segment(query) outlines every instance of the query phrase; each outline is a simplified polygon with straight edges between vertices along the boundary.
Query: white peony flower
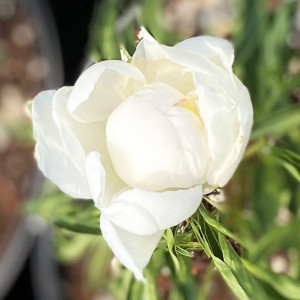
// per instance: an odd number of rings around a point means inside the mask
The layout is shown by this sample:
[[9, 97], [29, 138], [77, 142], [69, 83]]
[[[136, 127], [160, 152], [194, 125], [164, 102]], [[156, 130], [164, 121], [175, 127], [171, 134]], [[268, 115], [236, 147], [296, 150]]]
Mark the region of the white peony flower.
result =
[[75, 198], [93, 199], [97, 208], [101, 210], [100, 225], [103, 236], [119, 260], [139, 278], [143, 279], [142, 271], [148, 262], [165, 229], [178, 224], [192, 215], [200, 204], [203, 194], [226, 184], [232, 175], [241, 159], [249, 138], [253, 116], [252, 106], [247, 89], [232, 72], [234, 56], [232, 45], [227, 40], [205, 36], [188, 39], [172, 47], [161, 45], [142, 28], [143, 36], [130, 62], [114, 61], [103, 61], [92, 66], [83, 73], [73, 87], [64, 87], [56, 91], [41, 92], [33, 101], [33, 121], [34, 135], [37, 142], [35, 154], [40, 170], [64, 192]]

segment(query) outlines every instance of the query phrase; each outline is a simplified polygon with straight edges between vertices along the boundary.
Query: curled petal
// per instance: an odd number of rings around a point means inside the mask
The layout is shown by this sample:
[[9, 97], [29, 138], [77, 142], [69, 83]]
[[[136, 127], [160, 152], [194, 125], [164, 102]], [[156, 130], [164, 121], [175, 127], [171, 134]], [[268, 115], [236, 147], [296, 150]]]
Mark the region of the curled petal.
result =
[[[73, 147], [70, 149], [65, 147], [66, 144], [62, 140], [62, 135], [65, 135], [60, 131], [61, 127], [56, 122], [54, 118], [54, 114], [53, 98], [55, 97], [55, 91], [45, 91], [37, 95], [33, 102], [32, 108], [33, 128], [34, 136], [37, 142], [35, 150], [35, 154], [39, 167], [47, 178], [48, 178], [52, 181], [64, 192], [75, 198], [91, 198], [90, 192], [87, 184], [85, 175], [83, 171], [79, 166], [79, 162], [84, 161], [84, 157], [82, 157], [82, 150], [77, 142], [75, 142], [72, 136], [67, 143]], [[64, 111], [59, 110], [54, 112], [58, 115]], [[74, 156], [70, 151], [74, 150]]]
[[114, 198], [110, 206], [102, 210], [100, 221], [101, 230], [104, 237], [114, 253], [123, 264], [134, 273], [137, 279], [143, 279], [142, 270], [147, 264], [165, 229], [174, 226], [190, 217], [197, 209], [202, 199], [202, 189], [200, 185], [186, 190], [169, 191], [161, 192], [148, 192], [136, 189], [132, 189], [121, 192]]
[[228, 41], [222, 38], [213, 37], [209, 36], [201, 36], [199, 37], [194, 37], [183, 41], [174, 46], [174, 48], [179, 49], [185, 50], [207, 58], [219, 65], [224, 67], [227, 69], [231, 69], [234, 59], [234, 50], [232, 44]]
[[230, 72], [234, 57], [233, 49], [231, 43], [224, 39], [204, 36], [188, 39], [172, 47], [158, 44], [154, 39], [144, 28], [143, 33], [144, 38], [140, 41], [132, 58], [132, 64], [140, 68], [143, 73], [147, 74], [152, 67], [153, 62], [158, 61], [161, 63], [156, 66], [156, 73], [160, 76], [166, 64], [166, 60], [170, 61], [172, 65], [176, 64], [178, 66], [184, 67], [186, 74], [181, 70], [184, 79], [188, 75], [188, 72], [198, 72], [206, 74], [216, 75], [219, 71], [220, 68], [229, 70]]
[[165, 55], [161, 45], [154, 39], [144, 27], [141, 27], [141, 30], [142, 38], [138, 44], [135, 52], [132, 58], [132, 62], [133, 61], [140, 59], [147, 59], [152, 61], [154, 60], [158, 60], [165, 57]]
[[68, 110], [79, 120], [83, 122], [90, 122], [106, 120], [110, 113], [125, 99], [141, 87], [144, 82], [144, 75], [135, 67], [127, 63], [120, 61], [103, 61], [93, 65], [83, 72], [75, 84], [68, 102]]
[[101, 215], [100, 220], [100, 226], [103, 236], [112, 250], [116, 257], [121, 261], [123, 265], [134, 273], [136, 279], [144, 281], [144, 277], [142, 271], [149, 261], [153, 252], [155, 249], [162, 236], [164, 231], [162, 230], [149, 235], [140, 235], [129, 232], [113, 224], [109, 218], [105, 215]]
[[114, 197], [110, 206], [102, 210], [102, 214], [107, 216], [113, 224], [133, 233], [143, 235], [149, 235], [159, 230], [163, 230], [176, 225], [188, 218], [196, 211], [202, 200], [202, 186], [197, 186], [187, 189], [183, 189], [171, 191], [157, 192], [149, 192], [138, 189], [131, 189], [121, 192]]

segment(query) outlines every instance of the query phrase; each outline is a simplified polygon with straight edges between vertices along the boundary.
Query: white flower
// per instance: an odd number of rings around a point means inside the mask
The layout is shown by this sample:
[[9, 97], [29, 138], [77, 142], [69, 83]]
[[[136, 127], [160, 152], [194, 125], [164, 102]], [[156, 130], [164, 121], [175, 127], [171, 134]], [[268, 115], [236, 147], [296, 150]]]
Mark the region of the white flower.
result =
[[178, 224], [189, 217], [197, 210], [203, 194], [227, 183], [240, 161], [249, 138], [253, 115], [251, 103], [247, 89], [231, 71], [234, 57], [232, 45], [226, 40], [205, 36], [188, 39], [172, 47], [161, 45], [154, 40], [146, 30], [142, 29], [143, 36], [130, 63], [119, 61], [103, 61], [92, 66], [83, 73], [73, 87], [64, 87], [56, 91], [46, 91], [39, 94], [33, 102], [33, 116], [34, 136], [37, 141], [35, 154], [40, 168], [61, 190], [75, 198], [93, 199], [101, 211], [100, 226], [104, 237], [116, 256], [139, 279], [143, 279], [142, 270], [148, 262], [165, 229]]

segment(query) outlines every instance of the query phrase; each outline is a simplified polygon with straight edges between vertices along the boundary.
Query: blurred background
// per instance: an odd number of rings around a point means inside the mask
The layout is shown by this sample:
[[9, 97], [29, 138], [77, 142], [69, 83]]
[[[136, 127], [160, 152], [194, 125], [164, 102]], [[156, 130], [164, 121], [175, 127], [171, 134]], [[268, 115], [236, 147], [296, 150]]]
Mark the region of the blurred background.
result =
[[[152, 279], [146, 287], [133, 279], [132, 274], [121, 266], [112, 256], [98, 229], [98, 214], [91, 203], [71, 199], [57, 191], [38, 171], [33, 157], [34, 143], [29, 110], [25, 106], [39, 91], [58, 88], [63, 85], [73, 85], [80, 72], [94, 62], [106, 59], [120, 59], [120, 44], [132, 55], [135, 49], [139, 25], [145, 26], [160, 43], [172, 45], [185, 38], [204, 34], [227, 38], [233, 43], [236, 51], [234, 70], [250, 91], [255, 113], [254, 129], [244, 159], [236, 173], [223, 192], [226, 202], [219, 215], [219, 222], [242, 239], [247, 247], [242, 247], [234, 240], [230, 241], [237, 254], [268, 271], [268, 278], [258, 273], [252, 275], [272, 299], [300, 299], [300, 260], [300, 72], [300, 5], [298, 1], [278, 0], [160, 0], [104, 0], [92, 1], [70, 0], [0, 0], [0, 299], [10, 300], [23, 299], [67, 299], [74, 300], [103, 299], [191, 299], [226, 300], [237, 299], [203, 251], [198, 250], [189, 255], [174, 253], [179, 257], [184, 255], [186, 269], [181, 270], [182, 276], [177, 276], [171, 261], [170, 254], [163, 243], [155, 253], [146, 271], [152, 273]], [[285, 277], [273, 277], [269, 274], [281, 274]]]

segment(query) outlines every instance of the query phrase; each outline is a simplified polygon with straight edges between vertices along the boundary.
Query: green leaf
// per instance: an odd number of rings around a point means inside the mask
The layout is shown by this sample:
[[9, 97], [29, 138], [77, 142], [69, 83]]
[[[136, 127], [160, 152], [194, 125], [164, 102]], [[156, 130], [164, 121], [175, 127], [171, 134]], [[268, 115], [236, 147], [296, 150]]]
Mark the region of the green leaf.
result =
[[53, 220], [53, 224], [61, 228], [69, 230], [74, 232], [81, 233], [96, 235], [100, 235], [101, 234], [99, 226], [100, 225], [96, 226], [96, 224], [90, 224], [92, 225], [85, 224], [81, 224], [76, 220], [65, 219], [57, 217], [56, 216]]
[[144, 272], [145, 272], [146, 282], [144, 292], [145, 300], [157, 300], [158, 298], [156, 292], [155, 280], [154, 280], [152, 272], [146, 268]]
[[300, 105], [293, 105], [293, 106], [267, 116], [267, 117], [255, 123], [251, 135], [251, 139], [256, 139], [266, 135], [271, 135], [279, 137], [287, 133], [292, 129], [300, 125]]
[[169, 251], [171, 252], [173, 248], [174, 244], [175, 243], [173, 234], [171, 229], [170, 228], [166, 230], [164, 236], [167, 242], [167, 246]]
[[200, 234], [201, 228], [200, 224], [195, 219], [191, 218], [190, 217], [189, 222], [190, 224], [198, 241], [202, 247], [205, 252], [207, 256], [211, 257], [212, 256], [212, 252], [209, 245], [204, 236]]
[[199, 211], [201, 215], [207, 223], [208, 224], [215, 229], [220, 232], [232, 238], [239, 243], [245, 247], [246, 247], [247, 242], [243, 240], [241, 239], [243, 238], [238, 237], [227, 229], [224, 226], [211, 216], [205, 208], [203, 204], [201, 204], [199, 208]]
[[249, 300], [249, 299], [243, 288], [238, 281], [236, 277], [228, 266], [222, 260], [218, 258], [213, 256], [213, 260], [216, 267], [218, 269], [222, 276], [225, 281], [231, 289], [234, 294], [241, 300]]
[[197, 213], [200, 226], [201, 233], [204, 240], [209, 246], [210, 249], [214, 256], [216, 256], [221, 259], [223, 258], [219, 243], [218, 239], [217, 234], [218, 231], [216, 230], [207, 223], [201, 215], [199, 211]]
[[300, 240], [299, 232], [300, 224], [300, 219], [294, 219], [286, 226], [281, 226], [277, 225], [272, 227], [262, 235], [260, 239], [256, 240], [256, 245], [250, 249], [249, 253], [250, 255], [250, 260], [256, 263], [257, 262], [265, 260], [273, 252], [283, 247], [287, 249], [290, 248], [299, 248]]
[[107, 287], [110, 278], [107, 275], [111, 268], [111, 260], [112, 254], [110, 249], [106, 242], [102, 236], [94, 236], [93, 235], [94, 239], [90, 246], [85, 253], [85, 257], [88, 258], [85, 262], [84, 274], [83, 275], [87, 282], [89, 287], [90, 287], [94, 290]]
[[139, 300], [143, 299], [144, 285], [141, 281], [133, 280], [133, 281], [132, 285], [130, 289], [130, 293], [128, 299], [133, 300]]
[[165, 232], [164, 236], [167, 242], [167, 246], [173, 262], [174, 264], [175, 269], [178, 274], [180, 270], [180, 265], [178, 259], [174, 253], [173, 254], [173, 249], [175, 242], [173, 234], [171, 229], [167, 229]]
[[273, 147], [272, 150], [273, 155], [280, 159], [282, 165], [299, 183], [300, 181], [300, 155], [296, 154], [296, 153], [290, 150], [278, 147]]
[[54, 211], [52, 217], [49, 221], [52, 221], [54, 225], [68, 230], [80, 233], [99, 235], [100, 233], [99, 218], [100, 214], [99, 210], [95, 208], [93, 201], [83, 201], [79, 202], [71, 201], [63, 210], [63, 207]]
[[174, 237], [176, 242], [176, 245], [181, 244], [187, 244], [192, 242], [194, 237], [194, 235], [193, 231], [181, 233], [176, 230], [175, 233]]
[[261, 268], [247, 260], [243, 259], [243, 263], [248, 270], [256, 277], [266, 282], [272, 286], [277, 292], [288, 299], [299, 300], [300, 290], [300, 282], [292, 279], [282, 274], [278, 274], [266, 269]]
[[240, 257], [236, 253], [227, 240], [223, 234], [219, 233], [219, 239], [221, 247], [223, 253], [224, 261], [231, 270], [244, 290], [251, 299], [265, 299], [263, 300], [271, 299], [264, 290], [259, 283], [252, 275], [244, 266]]
[[190, 252], [186, 250], [179, 246], [176, 246], [175, 249], [176, 253], [178, 253], [184, 256], [189, 257], [193, 257], [193, 254]]
[[290, 174], [291, 175], [300, 183], [300, 173], [298, 169], [294, 166], [288, 163], [282, 162], [282, 165]]
[[134, 276], [132, 272], [120, 266], [120, 269], [118, 277], [115, 280], [109, 281], [109, 289], [114, 296], [114, 299], [122, 300], [126, 300], [130, 298], [129, 297], [130, 289], [134, 279], [133, 278]]
[[300, 168], [300, 155], [290, 150], [283, 148], [277, 147], [273, 147], [272, 150], [273, 154], [274, 154], [278, 157], [287, 162], [290, 164], [294, 165], [295, 167]]
[[59, 260], [64, 263], [69, 263], [80, 258], [86, 252], [89, 247], [98, 237], [91, 235], [75, 233], [67, 230], [62, 229], [54, 231], [55, 240], [56, 254]]

